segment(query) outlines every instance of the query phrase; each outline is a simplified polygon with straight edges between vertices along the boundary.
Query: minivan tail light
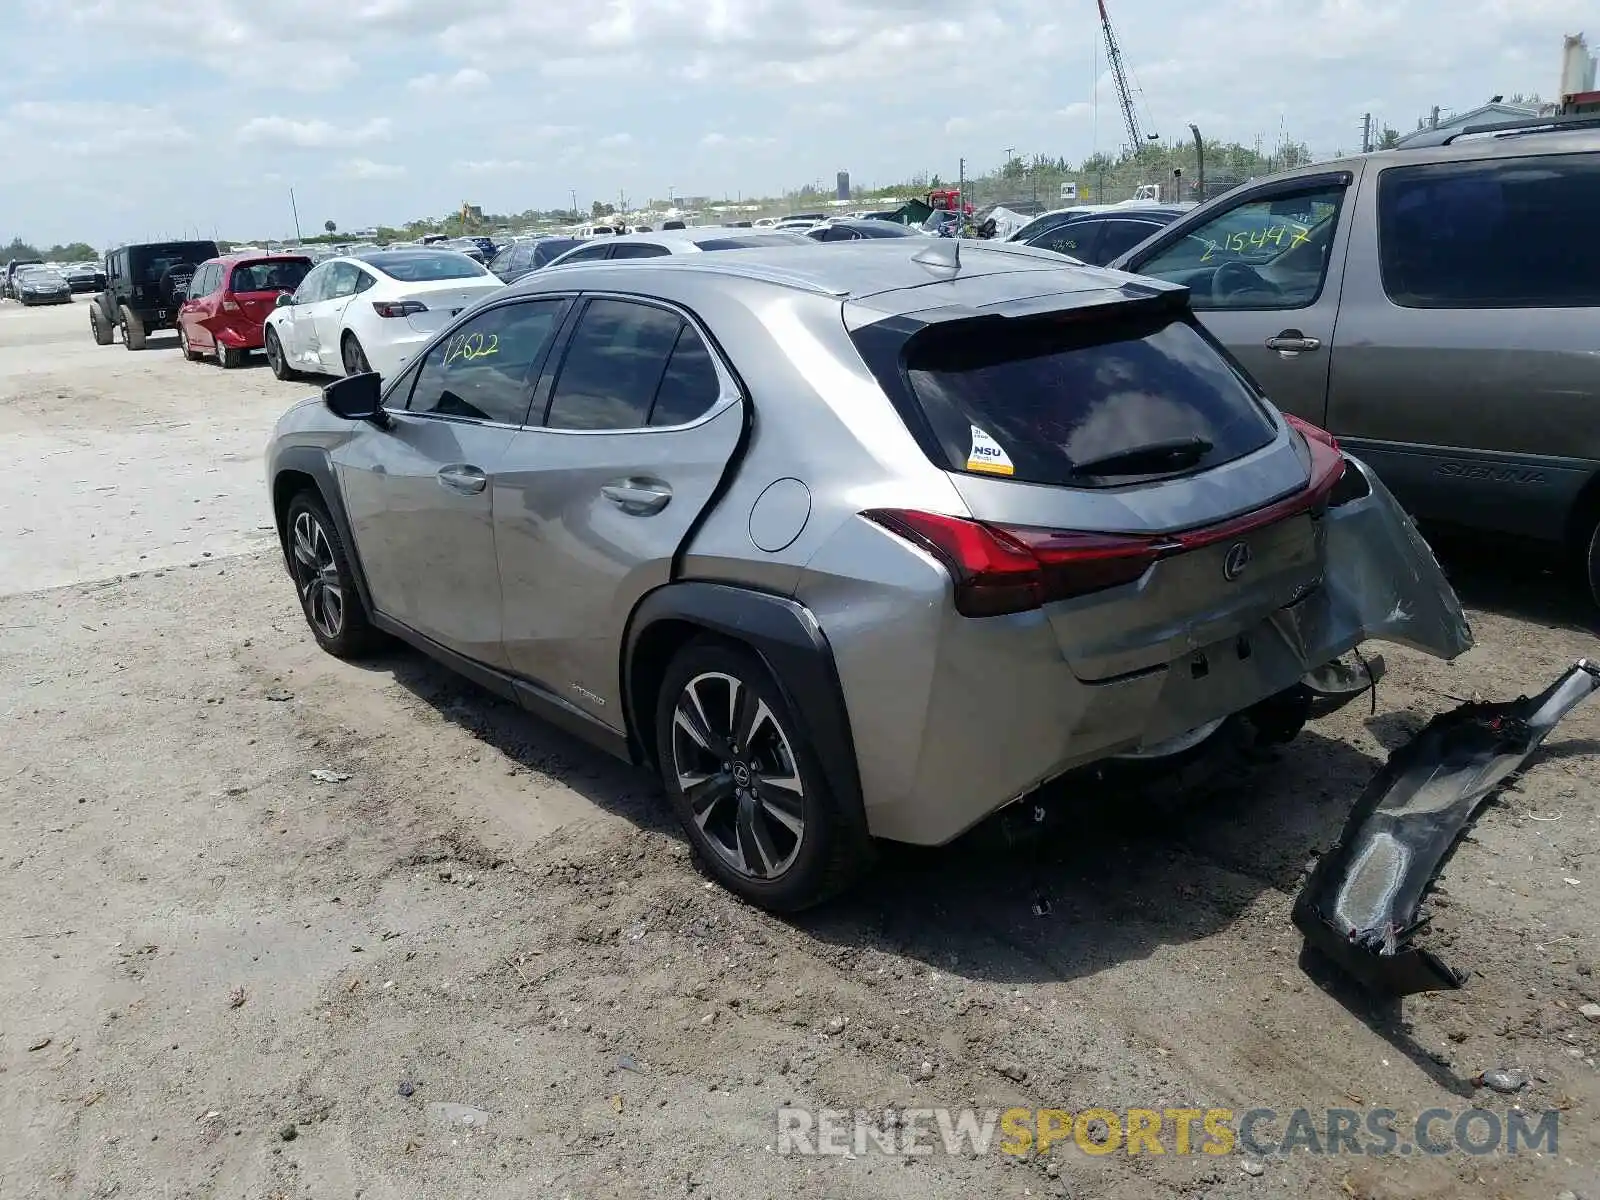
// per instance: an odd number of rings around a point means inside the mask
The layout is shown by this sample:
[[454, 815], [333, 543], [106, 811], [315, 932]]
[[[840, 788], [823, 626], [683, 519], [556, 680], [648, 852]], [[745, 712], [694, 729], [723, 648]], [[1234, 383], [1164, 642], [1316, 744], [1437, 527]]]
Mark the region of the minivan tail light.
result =
[[242, 311], [241, 307], [231, 295], [224, 297], [221, 307], [224, 312], [233, 313], [238, 313]]
[[404, 317], [409, 315], [428, 311], [426, 305], [418, 301], [412, 300], [403, 301], [373, 301], [373, 307], [378, 316], [386, 318]]
[[1158, 542], [1135, 536], [1013, 528], [915, 510], [877, 509], [862, 515], [928, 552], [945, 565], [953, 580], [956, 611], [971, 618], [1029, 611], [1050, 602], [1084, 595], [1138, 580], [1162, 552]]
[[1309, 441], [1318, 442], [1336, 451], [1340, 448], [1337, 441], [1331, 433], [1298, 417], [1287, 413], [1282, 413], [1285, 422]]

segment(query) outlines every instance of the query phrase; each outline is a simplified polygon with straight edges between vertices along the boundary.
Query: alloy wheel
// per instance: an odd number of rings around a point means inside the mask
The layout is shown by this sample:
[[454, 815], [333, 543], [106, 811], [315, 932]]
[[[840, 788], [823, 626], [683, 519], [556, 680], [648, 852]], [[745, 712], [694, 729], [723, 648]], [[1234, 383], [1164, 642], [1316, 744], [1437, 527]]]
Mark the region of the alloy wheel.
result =
[[353, 375], [365, 373], [371, 370], [362, 348], [353, 337], [346, 337], [342, 347], [342, 357], [346, 375]]
[[331, 544], [321, 523], [313, 512], [301, 511], [295, 517], [291, 532], [295, 579], [307, 617], [315, 629], [328, 639], [336, 639], [343, 629], [345, 612], [344, 596]]
[[734, 870], [749, 878], [771, 880], [781, 877], [793, 864], [804, 840], [804, 788], [789, 736], [764, 700], [749, 685], [727, 673], [709, 672], [697, 675], [684, 685], [673, 712], [671, 758], [677, 783], [708, 846]]
[[280, 341], [273, 330], [268, 330], [265, 339], [265, 350], [269, 365], [275, 376], [282, 378], [284, 363]]

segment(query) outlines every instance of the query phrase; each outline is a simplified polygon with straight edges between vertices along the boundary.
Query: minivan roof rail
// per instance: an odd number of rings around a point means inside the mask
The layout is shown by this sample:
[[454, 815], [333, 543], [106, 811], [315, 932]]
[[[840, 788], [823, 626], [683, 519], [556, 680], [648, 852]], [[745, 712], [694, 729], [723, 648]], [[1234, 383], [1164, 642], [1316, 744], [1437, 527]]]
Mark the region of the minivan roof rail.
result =
[[1523, 118], [1471, 125], [1452, 130], [1427, 130], [1407, 140], [1399, 149], [1404, 150], [1450, 146], [1456, 139], [1467, 135], [1488, 134], [1520, 134], [1540, 132], [1560, 132], [1569, 130], [1600, 127], [1600, 113], [1586, 113]]

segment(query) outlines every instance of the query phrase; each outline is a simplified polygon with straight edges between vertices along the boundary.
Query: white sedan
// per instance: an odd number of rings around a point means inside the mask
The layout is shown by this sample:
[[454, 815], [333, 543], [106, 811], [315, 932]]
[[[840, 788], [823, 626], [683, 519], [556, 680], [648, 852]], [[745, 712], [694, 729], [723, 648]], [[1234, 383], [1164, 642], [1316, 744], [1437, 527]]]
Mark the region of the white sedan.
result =
[[312, 268], [292, 294], [283, 294], [265, 321], [264, 350], [276, 377], [288, 380], [301, 373], [351, 375], [371, 370], [387, 380], [402, 370], [454, 316], [483, 297], [505, 287], [497, 277], [463, 253], [426, 247], [372, 251], [329, 259]]

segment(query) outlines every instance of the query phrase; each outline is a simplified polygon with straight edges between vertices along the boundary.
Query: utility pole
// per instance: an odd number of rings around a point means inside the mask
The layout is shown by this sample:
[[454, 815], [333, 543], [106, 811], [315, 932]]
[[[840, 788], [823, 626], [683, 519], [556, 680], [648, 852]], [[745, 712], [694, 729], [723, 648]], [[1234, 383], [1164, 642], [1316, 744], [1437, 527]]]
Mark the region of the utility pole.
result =
[[1362, 129], [1362, 153], [1368, 153], [1372, 151], [1372, 113], [1364, 113]]
[[303, 242], [299, 220], [294, 190], [291, 186], [289, 189], [289, 194], [295, 229], [297, 243]]
[[1193, 136], [1197, 157], [1197, 199], [1203, 204], [1207, 198], [1206, 190], [1205, 159], [1204, 143], [1201, 132], [1196, 124], [1190, 123], [1189, 127]]
[[958, 211], [957, 234], [959, 235], [965, 224], [967, 198], [966, 194], [964, 168], [965, 161], [963, 156], [958, 162]]
[[569, 189], [571, 204], [571, 211], [575, 221], [579, 215], [575, 189]]

